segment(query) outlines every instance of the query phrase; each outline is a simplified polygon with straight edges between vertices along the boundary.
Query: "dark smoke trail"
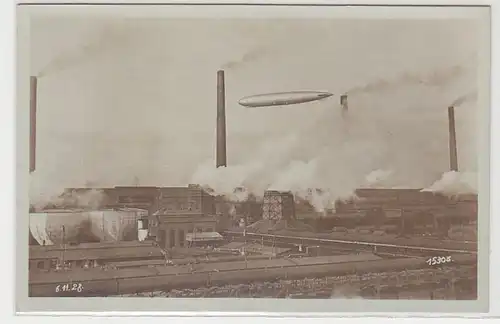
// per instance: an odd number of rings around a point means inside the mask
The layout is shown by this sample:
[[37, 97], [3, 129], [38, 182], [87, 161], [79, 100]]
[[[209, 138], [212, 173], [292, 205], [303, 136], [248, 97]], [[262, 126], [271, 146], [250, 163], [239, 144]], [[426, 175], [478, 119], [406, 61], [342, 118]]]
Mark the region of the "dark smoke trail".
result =
[[464, 104], [464, 103], [473, 101], [477, 100], [477, 92], [475, 91], [473, 92], [471, 92], [458, 98], [452, 102], [451, 106], [457, 107]]
[[115, 29], [108, 27], [99, 33], [98, 37], [93, 41], [90, 42], [83, 46], [72, 51], [66, 52], [51, 61], [38, 73], [38, 78], [49, 74], [69, 69], [89, 61], [97, 57], [106, 51], [123, 45], [126, 41], [127, 38], [125, 34], [119, 32]]
[[367, 93], [386, 90], [393, 88], [409, 85], [415, 85], [419, 84], [429, 86], [444, 86], [452, 82], [465, 73], [464, 68], [460, 66], [452, 66], [454, 67], [438, 70], [426, 75], [411, 74], [406, 72], [397, 77], [392, 80], [386, 80], [380, 79], [362, 86], [358, 86], [350, 90], [345, 94], [352, 94]]
[[261, 47], [250, 50], [246, 53], [239, 59], [237, 60], [233, 60], [228, 62], [222, 66], [222, 69], [233, 69], [238, 67], [246, 63], [248, 63], [256, 60], [261, 57], [267, 52], [264, 48]]

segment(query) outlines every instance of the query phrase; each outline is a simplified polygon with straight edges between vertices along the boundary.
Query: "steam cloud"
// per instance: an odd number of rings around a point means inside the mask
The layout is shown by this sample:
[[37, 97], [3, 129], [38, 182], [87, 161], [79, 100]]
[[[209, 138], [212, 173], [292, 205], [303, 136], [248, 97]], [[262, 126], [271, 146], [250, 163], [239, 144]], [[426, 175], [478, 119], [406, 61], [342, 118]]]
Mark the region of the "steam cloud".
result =
[[438, 192], [449, 195], [472, 194], [478, 194], [477, 178], [477, 174], [472, 172], [463, 172], [449, 171], [451, 172], [444, 173], [442, 177], [437, 181], [427, 188], [426, 188], [421, 191]]
[[64, 207], [91, 209], [98, 209], [101, 205], [105, 198], [104, 193], [100, 190], [96, 189], [86, 190], [81, 192], [75, 191], [66, 191], [62, 188], [55, 189], [52, 193], [47, 192], [43, 195], [31, 196], [30, 204], [37, 210], [51, 206], [66, 208]]
[[[389, 81], [364, 86], [357, 91], [371, 91], [369, 96], [353, 96], [349, 99], [352, 107], [348, 121], [343, 120], [332, 110], [327, 111], [310, 127], [283, 138], [268, 138], [260, 148], [254, 149], [255, 153], [250, 160], [223, 168], [216, 169], [212, 161], [201, 164], [190, 181], [207, 186], [222, 194], [232, 196], [234, 188], [243, 186], [256, 196], [262, 196], [265, 190], [291, 191], [297, 196], [310, 202], [318, 213], [335, 207], [335, 200], [352, 198], [355, 190], [360, 187], [383, 188], [419, 188], [439, 192], [473, 193], [477, 188], [471, 181], [476, 170], [475, 161], [464, 154], [475, 152], [474, 138], [458, 136], [460, 152], [466, 172], [464, 177], [442, 172], [448, 168], [448, 136], [446, 107], [452, 102], [456, 105], [474, 102], [475, 96], [471, 94], [463, 95], [454, 100], [427, 101], [418, 94], [422, 91], [433, 91], [425, 82], [418, 85], [397, 83], [397, 87], [392, 87]], [[464, 70], [453, 67], [430, 74], [429, 80], [434, 80], [429, 84], [444, 86], [454, 78], [463, 76]], [[459, 131], [467, 125], [467, 132], [473, 127], [473, 119], [469, 120], [471, 107], [458, 111], [456, 117]], [[420, 103], [418, 109], [412, 102]], [[444, 91], [440, 87], [434, 91]], [[407, 74], [403, 78], [410, 79]]]

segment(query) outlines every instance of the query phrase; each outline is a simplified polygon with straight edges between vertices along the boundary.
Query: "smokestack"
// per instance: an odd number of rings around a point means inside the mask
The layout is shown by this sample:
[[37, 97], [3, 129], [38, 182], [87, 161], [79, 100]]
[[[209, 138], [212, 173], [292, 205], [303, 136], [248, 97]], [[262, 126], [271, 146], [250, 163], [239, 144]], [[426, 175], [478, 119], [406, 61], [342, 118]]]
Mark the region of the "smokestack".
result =
[[345, 94], [340, 96], [340, 102], [342, 109], [342, 115], [344, 115], [346, 114], [348, 110], [348, 106], [347, 95]]
[[453, 171], [458, 171], [458, 162], [457, 151], [456, 136], [455, 125], [454, 108], [455, 107], [451, 106], [448, 108], [449, 130], [449, 138], [450, 160], [450, 170]]
[[29, 173], [35, 171], [36, 163], [36, 121], [37, 99], [37, 77], [31, 75], [30, 80], [30, 133], [29, 156]]
[[219, 70], [217, 73], [217, 129], [216, 152], [216, 167], [227, 166], [226, 147], [226, 132], [225, 109], [225, 79], [223, 70]]

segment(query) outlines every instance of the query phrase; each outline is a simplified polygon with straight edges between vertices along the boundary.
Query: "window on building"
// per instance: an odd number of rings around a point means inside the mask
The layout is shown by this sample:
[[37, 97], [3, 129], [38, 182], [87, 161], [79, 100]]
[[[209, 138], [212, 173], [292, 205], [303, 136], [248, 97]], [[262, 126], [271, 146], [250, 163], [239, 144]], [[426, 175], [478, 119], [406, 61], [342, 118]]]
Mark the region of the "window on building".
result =
[[180, 246], [183, 247], [185, 243], [185, 234], [184, 230], [180, 229], [178, 235], [179, 233], [179, 238]]
[[171, 229], [169, 235], [170, 233], [169, 238], [169, 247], [175, 247], [175, 230], [173, 229]]
[[159, 230], [158, 236], [159, 238], [159, 242], [161, 247], [165, 247], [166, 243], [167, 243], [166, 240], [166, 231], [164, 230]]
[[44, 261], [38, 261], [37, 264], [37, 268], [40, 269], [44, 269], [45, 267]]
[[118, 202], [121, 203], [151, 203], [154, 201], [154, 197], [146, 195], [124, 195], [118, 197]]

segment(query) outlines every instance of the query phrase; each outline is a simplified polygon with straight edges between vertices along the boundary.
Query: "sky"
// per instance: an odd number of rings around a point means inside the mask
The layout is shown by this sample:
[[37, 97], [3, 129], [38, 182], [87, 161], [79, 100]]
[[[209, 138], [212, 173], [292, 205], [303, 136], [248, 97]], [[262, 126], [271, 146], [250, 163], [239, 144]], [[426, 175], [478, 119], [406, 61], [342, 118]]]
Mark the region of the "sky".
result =
[[[478, 23], [472, 20], [440, 20], [296, 19], [291, 20], [139, 19], [120, 20], [79, 18], [46, 18], [33, 19], [31, 27], [31, 74], [39, 76], [37, 123], [37, 169], [31, 176], [31, 200], [55, 193], [65, 187], [130, 185], [134, 184], [166, 186], [199, 183], [224, 193], [242, 185], [259, 194], [266, 189], [286, 189], [325, 188], [330, 192], [328, 200], [349, 194], [356, 187], [367, 186], [424, 188], [436, 183], [449, 169], [447, 106], [464, 95], [467, 99], [455, 108], [460, 171], [467, 174], [477, 172], [477, 109], [474, 95], [477, 91]], [[329, 91], [335, 95], [325, 100], [293, 106], [251, 109], [237, 105], [240, 98], [254, 94], [299, 90]], [[218, 69], [226, 70], [227, 168], [215, 170], [216, 73]], [[339, 95], [349, 93], [349, 114], [344, 120], [340, 115]]]

